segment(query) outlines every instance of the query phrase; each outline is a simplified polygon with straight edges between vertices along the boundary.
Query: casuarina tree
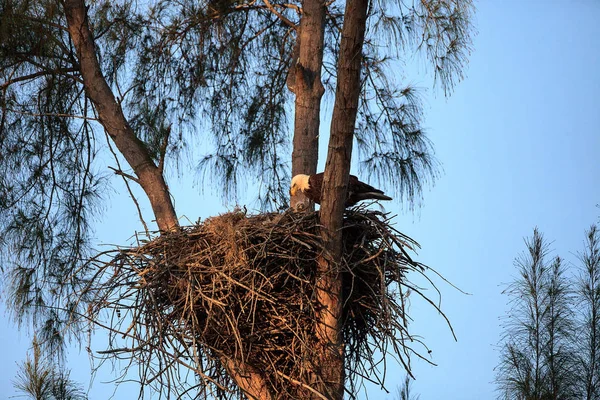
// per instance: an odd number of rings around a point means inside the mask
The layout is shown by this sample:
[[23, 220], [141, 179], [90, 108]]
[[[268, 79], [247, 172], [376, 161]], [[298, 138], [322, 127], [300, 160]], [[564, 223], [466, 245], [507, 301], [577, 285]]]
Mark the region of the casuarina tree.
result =
[[[253, 398], [274, 398], [288, 389], [273, 388], [271, 375], [315, 398], [342, 398], [347, 383], [354, 380], [347, 355], [346, 320], [344, 275], [340, 269], [349, 248], [341, 232], [353, 144], [357, 144], [361, 171], [391, 189], [401, 201], [418, 202], [422, 188], [437, 176], [432, 147], [421, 127], [422, 111], [417, 90], [401, 81], [398, 61], [419, 54], [430, 63], [435, 80], [447, 95], [462, 74], [471, 43], [473, 6], [470, 0], [431, 0], [392, 3], [351, 0], [344, 2], [303, 1], [293, 2], [210, 0], [206, 1], [52, 0], [0, 0], [0, 171], [0, 218], [2, 263], [16, 319], [35, 323], [42, 343], [58, 355], [68, 336], [81, 337], [83, 321], [97, 323], [98, 309], [113, 303], [116, 317], [139, 309], [135, 303], [119, 302], [95, 286], [101, 280], [104, 286], [122, 277], [120, 297], [135, 287], [124, 271], [126, 255], [120, 254], [103, 265], [114, 269], [112, 278], [97, 271], [100, 258], [93, 250], [91, 238], [92, 221], [100, 215], [103, 194], [110, 181], [101, 161], [113, 156], [111, 171], [128, 185], [139, 185], [151, 207], [158, 240], [149, 251], [153, 261], [142, 270], [129, 263], [139, 283], [146, 279], [158, 259], [174, 261], [170, 252], [156, 246], [191, 237], [179, 222], [164, 172], [181, 168], [182, 162], [198, 152], [199, 143], [208, 143], [207, 154], [193, 161], [201, 180], [208, 178], [228, 199], [235, 199], [241, 181], [256, 183], [262, 209], [285, 209], [289, 201], [295, 210], [312, 211], [305, 198], [287, 198], [290, 175], [316, 173], [323, 94], [330, 92], [333, 104], [321, 210], [315, 235], [320, 238], [313, 283], [314, 349], [310, 357], [320, 357], [321, 367], [292, 373], [261, 370], [246, 359], [203, 345], [202, 354], [219, 364], [230, 379], [204, 374], [198, 353], [188, 363], [177, 351], [171, 361], [196, 373], [202, 389], [213, 384], [220, 393], [237, 393]], [[166, 337], [158, 333], [147, 356], [141, 356], [157, 375], [171, 365], [153, 364], [154, 356], [164, 349]], [[148, 298], [156, 304], [175, 306], [169, 292], [151, 292]], [[173, 326], [174, 337], [182, 347], [197, 349], [202, 345], [187, 342]], [[382, 220], [354, 215], [369, 230]], [[423, 268], [399, 251], [397, 260], [418, 270]], [[137, 324], [118, 332], [140, 338]], [[410, 246], [410, 239], [392, 235], [399, 247]], [[201, 312], [195, 310], [188, 321], [196, 324]], [[211, 306], [220, 307], [226, 303], [211, 297]], [[278, 341], [280, 329], [267, 331]], [[234, 336], [240, 346], [247, 348], [241, 336]], [[240, 392], [232, 392], [229, 384], [239, 387]], [[193, 292], [205, 301], [204, 292]]]
[[519, 274], [504, 292], [510, 297], [511, 308], [504, 320], [500, 351], [500, 359], [497, 369], [498, 399], [552, 399], [575, 398], [578, 382], [575, 372], [575, 357], [577, 345], [574, 341], [576, 321], [573, 315], [572, 303], [574, 294], [567, 273], [564, 261], [559, 257], [549, 258], [548, 244], [536, 228], [531, 239], [526, 240], [527, 249], [514, 261]]

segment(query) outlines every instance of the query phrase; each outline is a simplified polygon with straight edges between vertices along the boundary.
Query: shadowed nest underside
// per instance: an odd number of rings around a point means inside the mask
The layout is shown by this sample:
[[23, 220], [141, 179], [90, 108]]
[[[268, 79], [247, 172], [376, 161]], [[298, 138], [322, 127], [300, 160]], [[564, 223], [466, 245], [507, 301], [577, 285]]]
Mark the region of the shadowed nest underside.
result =
[[[128, 366], [137, 365], [140, 382], [175, 398], [202, 398], [206, 397], [233, 398], [243, 397], [223, 367], [224, 362], [245, 363], [257, 371], [263, 371], [273, 398], [285, 399], [304, 398], [306, 388], [299, 382], [308, 382], [318, 369], [319, 356], [314, 354], [316, 317], [319, 306], [315, 299], [315, 283], [319, 279], [316, 260], [324, 254], [318, 223], [318, 212], [248, 215], [240, 211], [234, 211], [159, 237], [137, 247], [118, 251], [109, 262], [98, 262], [100, 269], [87, 294], [91, 298], [88, 317], [95, 322], [108, 314], [109, 347], [101, 356], [128, 360]], [[384, 355], [391, 353], [408, 369], [411, 354], [426, 354], [427, 348], [419, 339], [409, 334], [405, 303], [408, 292], [416, 292], [438, 307], [408, 281], [407, 273], [411, 272], [425, 276], [428, 268], [412, 260], [407, 254], [419, 245], [392, 227], [389, 215], [361, 208], [346, 210], [343, 237], [345, 249], [343, 262], [338, 267], [343, 280], [343, 333], [348, 394], [353, 397], [362, 378], [382, 384]]]

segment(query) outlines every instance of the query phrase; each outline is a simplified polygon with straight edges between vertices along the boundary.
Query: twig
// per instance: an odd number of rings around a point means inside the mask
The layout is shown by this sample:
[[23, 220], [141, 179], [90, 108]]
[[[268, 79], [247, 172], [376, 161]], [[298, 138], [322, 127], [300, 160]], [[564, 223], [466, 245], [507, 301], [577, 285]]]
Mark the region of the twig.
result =
[[107, 167], [112, 170], [113, 170], [115, 174], [131, 180], [139, 184], [139, 179], [131, 175], [126, 173], [119, 169], [109, 166]]
[[267, 8], [280, 19], [286, 24], [291, 27], [296, 28], [296, 24], [295, 24], [280, 13], [273, 7], [269, 0], [263, 0]]
[[130, 196], [136, 207], [138, 214], [138, 216], [144, 228], [147, 237], [150, 237], [150, 232], [141, 212], [141, 208], [130, 187], [127, 179], [130, 179], [139, 184], [138, 179], [129, 175], [125, 176], [122, 171], [118, 157], [116, 153], [112, 147], [110, 139], [107, 132], [105, 130], [105, 135], [107, 142], [108, 147], [117, 165], [118, 169], [110, 168], [114, 170], [117, 174], [123, 177], [123, 181]]

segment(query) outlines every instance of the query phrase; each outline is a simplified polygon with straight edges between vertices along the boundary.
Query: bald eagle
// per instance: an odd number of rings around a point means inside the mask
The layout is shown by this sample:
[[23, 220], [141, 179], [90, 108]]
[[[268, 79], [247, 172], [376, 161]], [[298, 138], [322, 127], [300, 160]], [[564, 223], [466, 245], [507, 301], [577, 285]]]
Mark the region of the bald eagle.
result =
[[[384, 192], [358, 180], [357, 176], [351, 175], [349, 177], [347, 197], [345, 207], [349, 207], [355, 205], [360, 201], [369, 199], [380, 200], [392, 200], [392, 198], [384, 194]], [[291, 184], [290, 195], [294, 196], [298, 190], [304, 193], [307, 198], [320, 205], [323, 179], [323, 173], [319, 173], [312, 175], [299, 174], [293, 177]]]

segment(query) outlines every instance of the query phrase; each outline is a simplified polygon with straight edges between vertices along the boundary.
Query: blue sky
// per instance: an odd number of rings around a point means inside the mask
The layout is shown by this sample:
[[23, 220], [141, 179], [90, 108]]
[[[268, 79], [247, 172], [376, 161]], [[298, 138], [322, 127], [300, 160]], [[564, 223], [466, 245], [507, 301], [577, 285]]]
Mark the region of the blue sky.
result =
[[[421, 243], [418, 260], [431, 266], [470, 295], [464, 295], [441, 281], [442, 306], [452, 323], [459, 340], [455, 342], [443, 320], [414, 296], [412, 304], [413, 331], [421, 335], [432, 350], [433, 367], [416, 359], [413, 363], [416, 380], [413, 387], [423, 400], [442, 398], [462, 400], [495, 399], [493, 379], [498, 357], [495, 347], [501, 331], [499, 318], [507, 311], [507, 297], [501, 294], [503, 286], [516, 275], [512, 260], [524, 249], [523, 238], [530, 235], [536, 225], [552, 243], [552, 248], [566, 260], [576, 263], [574, 253], [582, 249], [584, 230], [598, 220], [600, 197], [600, 38], [600, 3], [593, 0], [480, 1], [477, 5], [476, 24], [478, 32], [464, 81], [458, 84], [452, 96], [447, 100], [438, 90], [426, 93], [426, 126], [444, 170], [436, 185], [426, 191], [423, 207], [412, 214], [395, 203], [385, 208], [398, 214], [396, 227]], [[118, 184], [96, 234], [100, 243], [125, 244], [135, 229], [139, 229], [131, 200], [118, 193]], [[209, 191], [202, 193], [187, 179], [177, 181], [173, 176], [170, 181], [178, 212], [193, 221], [226, 211], [227, 207]], [[0, 367], [0, 397], [14, 394], [10, 381], [15, 375], [17, 362], [23, 360], [30, 342], [25, 331], [19, 333], [12, 323], [0, 325], [0, 341], [3, 351]], [[113, 393], [114, 385], [101, 383], [112, 376], [109, 366], [96, 379], [90, 392], [90, 399], [106, 399]], [[87, 386], [89, 377], [89, 360], [75, 348], [72, 361], [73, 377]], [[404, 375], [398, 367], [391, 367], [386, 381], [393, 391]], [[391, 395], [369, 386], [369, 399], [393, 399]], [[115, 398], [128, 398], [137, 392], [133, 385], [117, 390]], [[430, 82], [420, 73], [412, 82], [424, 87]]]
[[434, 267], [455, 284], [473, 296], [465, 296], [443, 285], [443, 305], [456, 331], [458, 342], [454, 344], [441, 320], [420, 305], [413, 304], [414, 329], [423, 334], [433, 351], [432, 356], [438, 367], [417, 363], [415, 389], [423, 399], [494, 399], [493, 370], [499, 356], [494, 348], [500, 336], [499, 318], [507, 309], [507, 297], [501, 294], [503, 286], [517, 274], [511, 262], [524, 248], [522, 237], [530, 235], [537, 225], [549, 240], [555, 240], [551, 247], [565, 259], [577, 263], [573, 253], [582, 249], [584, 230], [597, 221], [600, 211], [595, 205], [600, 202], [600, 164], [597, 159], [600, 146], [600, 24], [600, 3], [589, 1], [509, 1], [478, 3], [477, 21], [478, 33], [466, 78], [448, 101], [439, 96], [431, 101], [427, 124], [446, 173], [426, 196], [425, 204], [417, 217], [403, 216], [407, 224], [404, 230], [422, 244], [421, 261]]

